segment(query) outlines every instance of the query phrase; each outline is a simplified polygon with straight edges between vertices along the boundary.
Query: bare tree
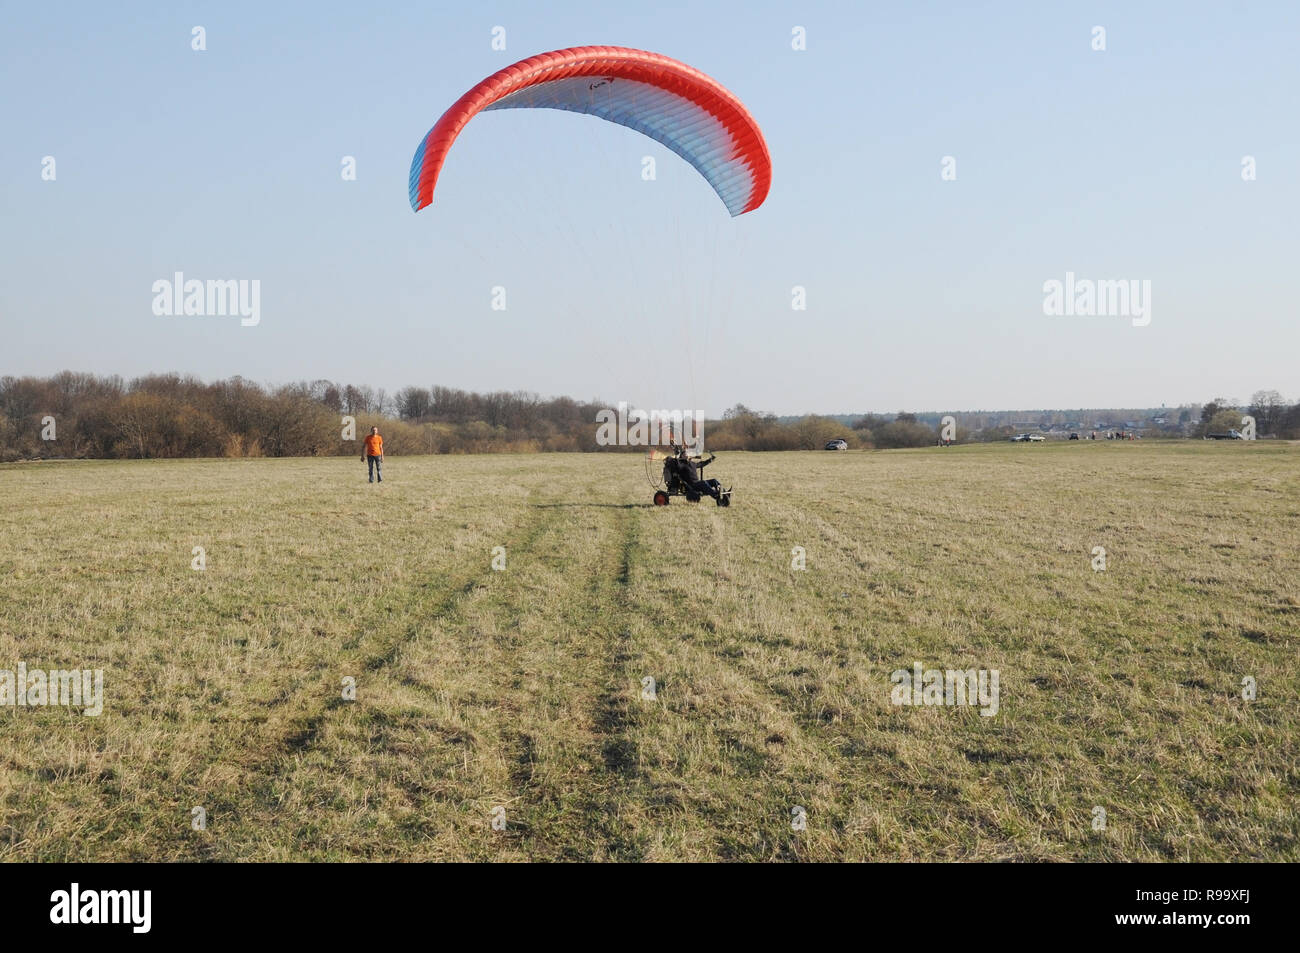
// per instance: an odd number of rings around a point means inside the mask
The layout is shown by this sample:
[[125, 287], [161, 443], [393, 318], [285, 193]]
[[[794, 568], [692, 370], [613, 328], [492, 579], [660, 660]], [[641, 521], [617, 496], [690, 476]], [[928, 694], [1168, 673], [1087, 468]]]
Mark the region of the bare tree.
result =
[[1275, 390], [1262, 390], [1256, 392], [1252, 397], [1248, 412], [1256, 419], [1257, 433], [1271, 435], [1276, 434], [1283, 413], [1287, 405], [1281, 394]]

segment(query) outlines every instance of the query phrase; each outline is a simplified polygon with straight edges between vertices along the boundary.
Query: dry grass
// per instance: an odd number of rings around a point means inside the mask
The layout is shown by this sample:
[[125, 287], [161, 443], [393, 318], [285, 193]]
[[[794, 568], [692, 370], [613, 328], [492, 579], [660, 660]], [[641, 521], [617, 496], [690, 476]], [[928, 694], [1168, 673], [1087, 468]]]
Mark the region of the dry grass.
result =
[[[388, 458], [386, 483], [367, 486], [360, 463], [345, 459], [34, 464], [0, 467], [0, 667], [104, 668], [107, 703], [98, 719], [59, 708], [0, 708], [0, 858], [28, 860], [138, 859], [805, 860], [890, 859], [1299, 860], [1300, 446], [1088, 443], [843, 454], [724, 454], [713, 469], [738, 486], [732, 509], [682, 503], [653, 509], [639, 459], [623, 455]], [[912, 665], [1000, 671], [1000, 713], [986, 719], [970, 708], [892, 706], [889, 673]], [[208, 830], [189, 829], [193, 805], [207, 808]], [[507, 547], [507, 570], [490, 570], [491, 548]], [[1089, 568], [1094, 545], [1109, 553], [1104, 574]], [[793, 546], [807, 549], [807, 571], [790, 570]], [[206, 547], [208, 570], [191, 570], [192, 547]], [[807, 830], [791, 830], [793, 806], [807, 808]], [[341, 678], [357, 678], [357, 700], [341, 699]], [[643, 677], [657, 680], [657, 701], [640, 699]], [[1257, 680], [1258, 699], [1242, 700], [1243, 677]], [[1107, 830], [1092, 830], [1093, 807], [1106, 808]], [[492, 829], [493, 808], [505, 807], [505, 830]]]

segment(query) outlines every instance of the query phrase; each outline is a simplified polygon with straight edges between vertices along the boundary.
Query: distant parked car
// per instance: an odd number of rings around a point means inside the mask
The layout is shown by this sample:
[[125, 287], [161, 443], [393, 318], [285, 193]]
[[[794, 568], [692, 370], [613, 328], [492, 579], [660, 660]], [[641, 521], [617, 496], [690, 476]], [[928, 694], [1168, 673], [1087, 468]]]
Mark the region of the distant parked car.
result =
[[1068, 440], [1079, 440], [1080, 438], [1079, 433], [1070, 433]]
[[848, 451], [848, 443], [843, 439], [836, 439], [827, 443], [824, 449], [830, 451]]
[[1043, 435], [1037, 434], [1027, 434], [1025, 439], [1030, 442], [1043, 442], [1047, 439]]
[[1246, 438], [1241, 433], [1234, 429], [1231, 429], [1225, 433], [1211, 433], [1207, 435], [1208, 439], [1220, 440], [1225, 439], [1242, 440]]

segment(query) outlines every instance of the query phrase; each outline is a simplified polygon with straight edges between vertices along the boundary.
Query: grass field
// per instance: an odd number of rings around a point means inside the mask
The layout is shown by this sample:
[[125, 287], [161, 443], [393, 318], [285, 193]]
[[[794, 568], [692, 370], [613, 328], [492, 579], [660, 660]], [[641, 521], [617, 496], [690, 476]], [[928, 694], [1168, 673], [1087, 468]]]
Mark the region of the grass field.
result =
[[[1080, 443], [829, 454], [723, 454], [709, 473], [737, 486], [731, 509], [680, 501], [654, 509], [639, 457], [615, 455], [389, 457], [385, 483], [369, 486], [356, 459], [49, 463], [0, 466], [0, 667], [104, 669], [104, 714], [89, 718], [68, 707], [0, 707], [0, 858], [11, 860], [999, 860], [1300, 860], [1300, 445]], [[891, 704], [891, 671], [922, 667], [998, 671], [999, 709]], [[192, 830], [193, 807], [206, 810], [206, 830]], [[507, 551], [504, 571], [490, 568], [495, 546]], [[206, 570], [192, 569], [193, 547], [205, 548]], [[793, 548], [805, 549], [806, 570], [792, 570]], [[1096, 546], [1105, 547], [1106, 570], [1091, 568]]]

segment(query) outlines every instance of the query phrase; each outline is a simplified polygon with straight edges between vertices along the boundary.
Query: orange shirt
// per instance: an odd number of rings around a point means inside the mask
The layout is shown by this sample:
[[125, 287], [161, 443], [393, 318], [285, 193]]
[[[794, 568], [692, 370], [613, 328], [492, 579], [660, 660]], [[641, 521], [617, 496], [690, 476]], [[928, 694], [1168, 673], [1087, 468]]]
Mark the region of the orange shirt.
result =
[[364, 442], [366, 454], [370, 456], [383, 456], [382, 440], [382, 436], [376, 434], [366, 435]]

